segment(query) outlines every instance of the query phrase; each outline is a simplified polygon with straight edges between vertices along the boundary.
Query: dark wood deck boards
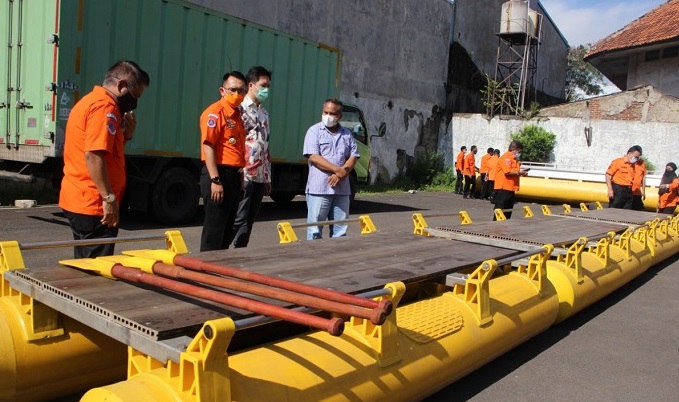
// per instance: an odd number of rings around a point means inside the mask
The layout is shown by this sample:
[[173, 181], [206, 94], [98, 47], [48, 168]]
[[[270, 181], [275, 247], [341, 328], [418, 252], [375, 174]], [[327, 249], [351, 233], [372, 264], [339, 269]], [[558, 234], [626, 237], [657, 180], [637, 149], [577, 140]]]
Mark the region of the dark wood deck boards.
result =
[[[247, 270], [350, 293], [358, 293], [383, 287], [387, 283], [397, 281], [410, 282], [443, 275], [464, 268], [476, 265], [489, 258], [501, 258], [517, 253], [517, 251], [482, 245], [473, 245], [456, 241], [419, 236], [406, 233], [378, 233], [365, 236], [321, 240], [260, 248], [256, 250], [240, 249], [201, 253], [190, 256], [213, 262], [239, 267]], [[207, 320], [228, 315], [235, 319], [247, 316], [251, 313], [202, 301], [160, 290], [156, 290], [104, 278], [71, 268], [57, 266], [25, 269], [23, 273], [44, 283], [116, 315], [157, 332], [157, 339], [163, 339], [185, 330], [194, 329]]]

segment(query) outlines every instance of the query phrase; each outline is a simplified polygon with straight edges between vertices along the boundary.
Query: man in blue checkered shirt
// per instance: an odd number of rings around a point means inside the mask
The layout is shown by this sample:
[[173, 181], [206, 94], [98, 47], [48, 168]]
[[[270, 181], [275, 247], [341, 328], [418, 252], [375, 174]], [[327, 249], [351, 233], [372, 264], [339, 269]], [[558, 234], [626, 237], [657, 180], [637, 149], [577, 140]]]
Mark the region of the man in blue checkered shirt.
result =
[[[309, 171], [306, 189], [306, 196], [308, 212], [307, 222], [311, 223], [329, 220], [348, 220], [351, 190], [349, 176], [359, 156], [357, 145], [350, 130], [339, 124], [342, 114], [342, 103], [336, 99], [327, 99], [323, 105], [322, 121], [310, 127], [305, 136], [303, 155], [308, 158]], [[330, 237], [338, 237], [346, 235], [347, 223], [330, 225]], [[322, 226], [312, 226], [307, 228], [307, 240], [318, 239], [322, 237]]]

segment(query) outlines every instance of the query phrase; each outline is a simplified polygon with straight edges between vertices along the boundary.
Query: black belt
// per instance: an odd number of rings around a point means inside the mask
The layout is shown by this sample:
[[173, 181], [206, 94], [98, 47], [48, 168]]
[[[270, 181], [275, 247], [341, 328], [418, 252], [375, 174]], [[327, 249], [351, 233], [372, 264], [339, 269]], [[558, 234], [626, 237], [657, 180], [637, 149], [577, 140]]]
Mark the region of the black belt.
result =
[[238, 167], [227, 165], [217, 165], [219, 169], [223, 169], [237, 171], [238, 173], [242, 173], [243, 172], [243, 168], [242, 167]]
[[613, 183], [613, 185], [624, 188], [632, 188], [632, 185], [622, 185], [615, 183]]

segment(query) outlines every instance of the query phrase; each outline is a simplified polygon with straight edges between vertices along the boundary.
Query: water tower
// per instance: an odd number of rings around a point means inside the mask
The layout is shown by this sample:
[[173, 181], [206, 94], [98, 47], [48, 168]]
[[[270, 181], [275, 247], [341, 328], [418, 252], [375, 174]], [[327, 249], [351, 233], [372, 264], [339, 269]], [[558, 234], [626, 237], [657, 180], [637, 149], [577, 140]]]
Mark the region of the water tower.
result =
[[525, 109], [529, 107], [531, 101], [535, 100], [535, 73], [537, 69], [538, 52], [539, 48], [542, 16], [529, 8], [529, 1], [523, 0], [509, 0], [502, 5], [501, 20], [497, 35], [499, 39], [496, 68], [494, 79], [496, 84], [489, 86], [488, 112], [490, 116], [498, 114], [519, 114]]

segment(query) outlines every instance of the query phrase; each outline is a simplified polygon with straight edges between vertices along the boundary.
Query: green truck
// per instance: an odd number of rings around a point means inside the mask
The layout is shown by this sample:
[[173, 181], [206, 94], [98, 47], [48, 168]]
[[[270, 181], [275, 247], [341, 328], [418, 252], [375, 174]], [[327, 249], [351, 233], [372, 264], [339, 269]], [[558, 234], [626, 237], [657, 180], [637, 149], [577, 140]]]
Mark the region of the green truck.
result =
[[[0, 53], [0, 178], [20, 181], [47, 174], [58, 184], [60, 178], [65, 126], [72, 106], [95, 85], [101, 84], [105, 70], [118, 59], [136, 60], [151, 76], [151, 85], [145, 92], [137, 111], [138, 126], [133, 140], [126, 145], [128, 182], [124, 204], [131, 209], [148, 213], [163, 223], [174, 224], [189, 221], [199, 206], [198, 176], [200, 168], [198, 119], [203, 109], [216, 100], [223, 73], [235, 69], [245, 72], [251, 65], [261, 65], [273, 70], [272, 94], [265, 104], [271, 116], [272, 200], [289, 201], [297, 194], [303, 194], [306, 181], [307, 161], [302, 155], [303, 138], [308, 127], [319, 121], [323, 99], [339, 96], [340, 50], [180, 0], [16, 0], [4, 2], [0, 13], [0, 42], [8, 46]], [[342, 123], [352, 129], [359, 144], [360, 161], [351, 182], [369, 181], [370, 141], [361, 109], [347, 104]]]

